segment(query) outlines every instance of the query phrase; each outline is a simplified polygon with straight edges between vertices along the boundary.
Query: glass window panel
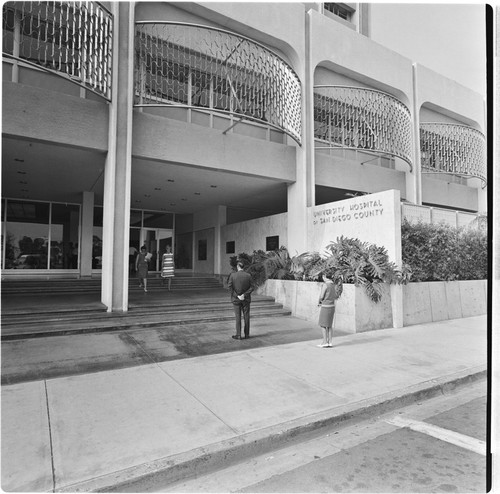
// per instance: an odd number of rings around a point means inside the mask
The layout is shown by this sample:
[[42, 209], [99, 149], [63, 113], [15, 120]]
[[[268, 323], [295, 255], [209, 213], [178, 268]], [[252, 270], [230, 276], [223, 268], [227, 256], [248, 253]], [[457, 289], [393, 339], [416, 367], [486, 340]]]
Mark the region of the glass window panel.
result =
[[198, 71], [193, 71], [193, 77], [192, 96], [191, 105], [199, 107], [209, 107], [210, 101], [210, 77], [208, 74]]
[[144, 227], [153, 228], [158, 228], [173, 229], [173, 213], [164, 213], [144, 211]]
[[207, 239], [201, 239], [199, 240], [198, 241], [198, 260], [207, 260]]
[[138, 210], [131, 210], [130, 217], [130, 226], [139, 227], [143, 226], [142, 225], [142, 211]]
[[7, 221], [5, 231], [5, 269], [47, 269], [49, 227], [49, 213], [50, 207], [48, 203], [41, 203], [25, 201], [7, 200]]
[[79, 244], [78, 246], [79, 234], [80, 206], [76, 205], [52, 204], [51, 233], [50, 264], [50, 269], [77, 269], [79, 257]]
[[129, 232], [129, 274], [135, 274], [135, 263], [137, 255], [140, 249], [140, 240], [141, 228], [130, 228]]
[[184, 233], [186, 234], [175, 235], [175, 254], [174, 261], [176, 269], [192, 269], [192, 259], [193, 241], [193, 237], [192, 233]]
[[93, 234], [92, 255], [92, 269], [102, 269], [102, 249], [103, 227], [103, 208], [100, 206], [95, 206], [94, 209]]

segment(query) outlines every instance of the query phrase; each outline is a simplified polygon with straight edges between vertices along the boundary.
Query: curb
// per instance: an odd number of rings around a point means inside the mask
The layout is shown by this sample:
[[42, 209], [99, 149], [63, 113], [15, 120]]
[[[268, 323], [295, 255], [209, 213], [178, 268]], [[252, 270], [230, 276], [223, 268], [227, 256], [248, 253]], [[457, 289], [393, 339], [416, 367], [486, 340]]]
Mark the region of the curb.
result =
[[159, 487], [185, 480], [194, 474], [203, 475], [219, 468], [228, 466], [254, 456], [276, 449], [293, 440], [304, 440], [308, 434], [320, 434], [323, 429], [338, 426], [344, 426], [409, 405], [416, 402], [452, 392], [458, 388], [471, 384], [487, 377], [487, 370], [482, 366], [414, 385], [404, 389], [387, 393], [355, 403], [335, 408], [263, 429], [189, 451], [143, 464], [78, 483], [58, 488], [53, 492], [147, 492]]

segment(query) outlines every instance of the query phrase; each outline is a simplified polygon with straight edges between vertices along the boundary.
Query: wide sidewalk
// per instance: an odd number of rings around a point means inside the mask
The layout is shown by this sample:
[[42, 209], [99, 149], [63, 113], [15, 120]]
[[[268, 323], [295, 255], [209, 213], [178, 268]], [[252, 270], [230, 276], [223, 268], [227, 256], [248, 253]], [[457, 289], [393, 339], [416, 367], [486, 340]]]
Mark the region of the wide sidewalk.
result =
[[[115, 370], [13, 385], [2, 386], [2, 488], [7, 491], [94, 491], [113, 487], [118, 491], [154, 488], [155, 476], [175, 480], [194, 471], [248, 455], [262, 447], [276, 446], [300, 432], [355, 416], [381, 412], [383, 405], [410, 399], [421, 399], [469, 380], [483, 378], [487, 365], [487, 316], [469, 318], [335, 337], [333, 349], [317, 348], [318, 340], [258, 348]], [[285, 332], [287, 318], [277, 318]], [[143, 484], [133, 482], [143, 477]]]

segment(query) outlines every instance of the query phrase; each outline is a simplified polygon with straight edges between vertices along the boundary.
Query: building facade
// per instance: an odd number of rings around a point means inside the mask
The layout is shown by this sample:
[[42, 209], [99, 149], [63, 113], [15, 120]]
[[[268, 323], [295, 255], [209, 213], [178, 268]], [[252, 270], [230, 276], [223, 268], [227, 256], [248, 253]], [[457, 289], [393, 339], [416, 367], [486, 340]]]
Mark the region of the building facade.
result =
[[486, 212], [486, 176], [485, 103], [482, 96], [439, 74], [372, 41], [369, 36], [369, 4], [283, 3], [53, 2], [6, 2], [3, 6], [2, 225], [2, 278], [57, 277], [102, 278], [102, 300], [110, 311], [127, 311], [130, 254], [144, 244], [153, 255], [152, 271], [159, 271], [161, 256], [168, 245], [174, 249], [176, 269], [217, 275], [228, 272], [227, 255], [255, 249], [271, 250], [284, 244], [292, 254], [309, 250], [306, 209], [360, 195], [390, 190], [398, 190], [403, 203], [471, 213]]

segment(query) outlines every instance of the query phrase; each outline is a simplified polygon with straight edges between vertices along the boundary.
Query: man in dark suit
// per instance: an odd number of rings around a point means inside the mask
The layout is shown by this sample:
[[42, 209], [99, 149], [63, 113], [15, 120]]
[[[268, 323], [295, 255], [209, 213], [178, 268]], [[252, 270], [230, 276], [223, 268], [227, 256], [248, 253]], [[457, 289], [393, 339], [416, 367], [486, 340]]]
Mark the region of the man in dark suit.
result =
[[238, 260], [237, 267], [237, 271], [230, 274], [228, 281], [228, 288], [231, 294], [231, 298], [236, 318], [236, 334], [231, 337], [234, 339], [242, 340], [241, 331], [241, 315], [243, 312], [244, 326], [244, 337], [245, 339], [249, 338], [250, 324], [250, 313], [251, 293], [253, 290], [250, 274], [244, 271], [244, 266], [242, 262]]

